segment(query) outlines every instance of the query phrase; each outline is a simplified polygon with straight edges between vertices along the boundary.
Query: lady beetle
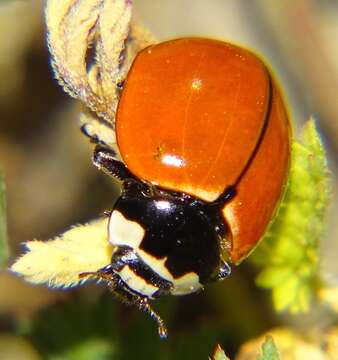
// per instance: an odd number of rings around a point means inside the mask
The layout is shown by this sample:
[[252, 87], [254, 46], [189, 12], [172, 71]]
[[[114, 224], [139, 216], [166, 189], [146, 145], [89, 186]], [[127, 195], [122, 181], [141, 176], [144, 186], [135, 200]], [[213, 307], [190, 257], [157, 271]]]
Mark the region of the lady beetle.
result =
[[273, 216], [282, 194], [288, 173], [290, 153], [290, 128], [287, 114], [279, 91], [267, 68], [260, 59], [248, 51], [224, 42], [198, 38], [184, 38], [150, 46], [137, 55], [124, 83], [116, 118], [116, 133], [118, 146], [123, 162], [118, 161], [113, 150], [100, 145], [95, 148], [94, 165], [122, 182], [122, 192], [110, 214], [109, 225], [109, 241], [114, 247], [111, 264], [95, 273], [87, 273], [80, 276], [91, 275], [105, 279], [115, 294], [150, 314], [158, 323], [160, 336], [165, 337], [167, 333], [163, 321], [150, 307], [148, 300], [165, 295], [183, 295], [198, 291], [210, 282], [223, 279], [231, 273], [226, 260], [237, 264], [247, 256], [261, 238]]

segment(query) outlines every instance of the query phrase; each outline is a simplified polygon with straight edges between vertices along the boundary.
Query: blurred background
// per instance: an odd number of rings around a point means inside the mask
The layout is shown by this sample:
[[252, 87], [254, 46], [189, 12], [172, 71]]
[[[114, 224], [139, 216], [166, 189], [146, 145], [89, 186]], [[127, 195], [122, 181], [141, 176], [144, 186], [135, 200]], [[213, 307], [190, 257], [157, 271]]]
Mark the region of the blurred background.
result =
[[[285, 324], [290, 319], [274, 314], [268, 292], [255, 288], [254, 282], [255, 270], [244, 263], [226, 282], [213, 285], [203, 294], [176, 299], [165, 299], [156, 305], [167, 321], [172, 336], [166, 344], [158, 340], [154, 324], [135, 310], [120, 305], [102, 288], [90, 285], [70, 291], [60, 291], [29, 285], [3, 271], [0, 275], [0, 359], [129, 359], [136, 357], [142, 359], [179, 359], [184, 358], [207, 359], [216, 343], [220, 342], [229, 356], [238, 352], [240, 345], [273, 327]], [[0, 165], [5, 175], [7, 189], [8, 231], [12, 259], [22, 251], [21, 242], [34, 239], [47, 240], [66, 230], [70, 225], [85, 222], [96, 217], [112, 205], [119, 189], [91, 165], [92, 146], [80, 132], [77, 124], [78, 105], [67, 96], [57, 84], [49, 67], [43, 19], [43, 2], [39, 0], [1, 0], [0, 5]], [[270, 65], [287, 99], [296, 134], [310, 116], [314, 116], [326, 147], [333, 184], [333, 197], [327, 218], [327, 229], [321, 245], [323, 277], [337, 285], [338, 221], [337, 189], [338, 137], [338, 1], [334, 0], [183, 0], [134, 0], [135, 17], [160, 40], [186, 36], [204, 36], [226, 40], [246, 47], [258, 54]], [[88, 339], [85, 347], [79, 339]]]

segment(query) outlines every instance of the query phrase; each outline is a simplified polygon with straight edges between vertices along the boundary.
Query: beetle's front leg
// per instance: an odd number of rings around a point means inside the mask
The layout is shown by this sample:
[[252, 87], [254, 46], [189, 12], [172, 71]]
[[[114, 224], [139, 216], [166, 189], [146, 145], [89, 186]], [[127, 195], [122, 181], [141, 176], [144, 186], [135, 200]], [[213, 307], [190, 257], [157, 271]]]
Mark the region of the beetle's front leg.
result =
[[132, 174], [122, 162], [116, 159], [116, 153], [113, 149], [99, 145], [98, 144], [95, 148], [93, 156], [93, 162], [96, 167], [108, 175], [117, 179], [121, 181], [128, 179], [135, 179], [134, 175]]
[[148, 314], [154, 320], [155, 320], [158, 326], [158, 331], [160, 338], [165, 339], [168, 337], [168, 332], [164, 322], [160, 316], [152, 309], [149, 303], [147, 298], [138, 298], [135, 303], [138, 308], [142, 311]]
[[91, 278], [95, 278], [103, 280], [107, 282], [109, 288], [115, 296], [116, 296], [123, 302], [129, 305], [135, 305], [138, 309], [147, 314], [157, 323], [159, 336], [164, 339], [168, 337], [168, 333], [167, 329], [163, 320], [152, 308], [149, 303], [148, 298], [140, 295], [134, 294], [127, 290], [124, 284], [114, 272], [110, 265], [106, 267], [95, 272], [88, 272], [79, 274], [79, 279]]
[[160, 338], [164, 339], [168, 337], [168, 333], [167, 329], [163, 320], [152, 308], [149, 303], [148, 298], [128, 292], [123, 285], [114, 286], [111, 290], [116, 295], [125, 303], [130, 305], [134, 305], [141, 311], [147, 314], [156, 322], [158, 327], [158, 331]]

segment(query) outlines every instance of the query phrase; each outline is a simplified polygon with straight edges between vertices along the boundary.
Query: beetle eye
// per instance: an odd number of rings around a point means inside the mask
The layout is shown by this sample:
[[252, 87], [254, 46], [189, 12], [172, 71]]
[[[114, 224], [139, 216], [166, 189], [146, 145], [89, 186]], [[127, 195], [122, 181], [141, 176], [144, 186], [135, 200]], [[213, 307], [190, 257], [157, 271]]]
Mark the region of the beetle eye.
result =
[[130, 178], [131, 179], [126, 179], [123, 183], [123, 192], [127, 192], [136, 191], [140, 188], [140, 184], [137, 180]]
[[146, 197], [150, 197], [149, 198], [153, 196], [153, 191], [151, 187], [145, 184], [144, 185], [141, 190], [142, 195]]

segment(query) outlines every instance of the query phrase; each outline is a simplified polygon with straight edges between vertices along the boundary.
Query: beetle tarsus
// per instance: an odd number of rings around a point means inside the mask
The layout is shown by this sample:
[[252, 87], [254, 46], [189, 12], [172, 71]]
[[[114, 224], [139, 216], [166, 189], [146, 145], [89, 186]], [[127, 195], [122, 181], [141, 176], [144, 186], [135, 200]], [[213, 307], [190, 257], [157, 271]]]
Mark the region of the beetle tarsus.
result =
[[165, 339], [168, 338], [168, 332], [163, 320], [151, 307], [147, 299], [145, 298], [141, 298], [137, 300], [136, 304], [139, 309], [144, 312], [150, 315], [151, 318], [157, 322], [158, 328], [158, 332], [161, 339]]

